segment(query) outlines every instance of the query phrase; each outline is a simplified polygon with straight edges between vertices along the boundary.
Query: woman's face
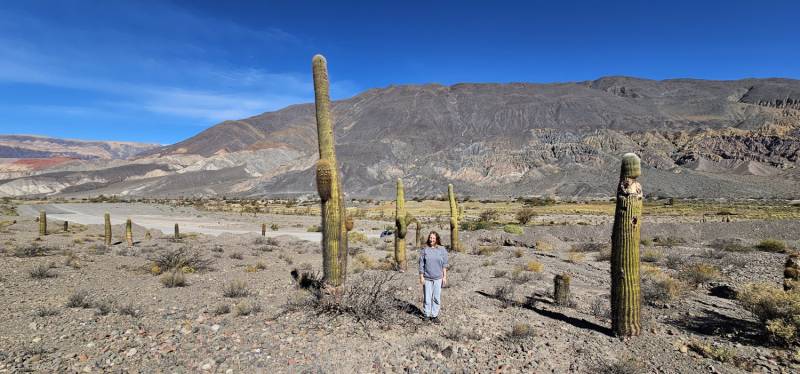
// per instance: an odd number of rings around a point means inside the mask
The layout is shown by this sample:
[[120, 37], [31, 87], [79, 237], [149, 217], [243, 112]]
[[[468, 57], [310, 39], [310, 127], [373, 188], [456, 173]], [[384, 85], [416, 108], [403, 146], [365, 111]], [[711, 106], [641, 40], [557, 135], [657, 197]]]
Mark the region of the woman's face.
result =
[[435, 245], [436, 243], [436, 235], [432, 233], [431, 233], [428, 240], [428, 244], [431, 246]]

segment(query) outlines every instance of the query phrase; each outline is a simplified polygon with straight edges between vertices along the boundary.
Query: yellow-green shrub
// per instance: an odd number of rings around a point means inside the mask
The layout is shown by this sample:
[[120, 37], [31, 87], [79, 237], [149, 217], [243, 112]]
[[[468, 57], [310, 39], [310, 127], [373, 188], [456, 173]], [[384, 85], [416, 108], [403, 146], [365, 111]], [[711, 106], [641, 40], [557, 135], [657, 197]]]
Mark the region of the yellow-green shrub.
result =
[[785, 291], [774, 286], [762, 283], [745, 284], [736, 296], [742, 307], [750, 312], [764, 324], [765, 329], [771, 333], [776, 340], [787, 345], [800, 342], [800, 336], [798, 336], [798, 328], [800, 328], [800, 292], [795, 290]]
[[539, 261], [529, 260], [525, 268], [528, 272], [529, 271], [540, 273], [543, 271], [543, 267], [541, 262]]

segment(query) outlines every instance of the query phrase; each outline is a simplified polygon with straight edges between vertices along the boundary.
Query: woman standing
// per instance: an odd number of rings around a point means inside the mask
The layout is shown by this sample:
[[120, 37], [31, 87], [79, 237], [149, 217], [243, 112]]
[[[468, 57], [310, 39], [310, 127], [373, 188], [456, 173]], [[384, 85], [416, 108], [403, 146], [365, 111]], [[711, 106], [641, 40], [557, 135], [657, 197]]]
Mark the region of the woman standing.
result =
[[424, 320], [430, 320], [437, 324], [441, 323], [438, 317], [441, 304], [440, 297], [442, 286], [447, 283], [447, 268], [448, 254], [441, 242], [438, 232], [432, 231], [429, 235], [426, 246], [421, 250], [419, 258], [419, 266], [420, 282], [423, 287], [424, 295]]

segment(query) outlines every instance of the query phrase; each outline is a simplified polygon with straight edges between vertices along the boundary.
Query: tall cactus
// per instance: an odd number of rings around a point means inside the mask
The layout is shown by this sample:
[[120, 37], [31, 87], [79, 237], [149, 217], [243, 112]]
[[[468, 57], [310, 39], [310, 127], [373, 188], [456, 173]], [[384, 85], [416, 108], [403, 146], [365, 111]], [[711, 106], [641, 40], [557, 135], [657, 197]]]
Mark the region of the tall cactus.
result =
[[176, 223], [174, 225], [174, 239], [178, 240], [180, 237], [179, 225], [180, 224]]
[[460, 251], [460, 245], [458, 239], [458, 212], [457, 208], [452, 184], [448, 184], [448, 190], [451, 216], [450, 220], [451, 242], [451, 250], [456, 251]]
[[554, 277], [554, 300], [556, 304], [561, 306], [565, 306], [569, 305], [570, 293], [570, 276], [566, 274], [559, 274]]
[[46, 213], [44, 210], [40, 210], [40, 217], [39, 221], [40, 225], [40, 230], [39, 234], [43, 236], [48, 234], [47, 233]]
[[64, 221], [63, 226], [63, 230], [64, 232], [68, 232], [69, 230], [69, 223], [68, 221]]
[[458, 205], [458, 220], [461, 221], [464, 217], [464, 213], [465, 209], [463, 205]]
[[398, 177], [397, 182], [396, 218], [395, 245], [395, 260], [400, 271], [403, 272], [407, 269], [407, 263], [405, 253], [405, 239], [407, 231], [407, 223], [404, 208], [404, 196], [402, 180]]
[[413, 223], [414, 223], [416, 228], [415, 235], [415, 247], [419, 248], [420, 246], [421, 248], [421, 224], [419, 220], [415, 217], [411, 217], [413, 218], [407, 220], [409, 226]]
[[343, 285], [346, 277], [347, 263], [347, 236], [345, 224], [345, 211], [342, 186], [336, 157], [330, 108], [329, 84], [328, 80], [327, 63], [324, 57], [320, 55], [315, 55], [312, 61], [319, 151], [320, 159], [316, 166], [316, 181], [319, 195], [321, 199], [322, 223], [323, 281], [326, 285], [337, 288]]
[[126, 239], [129, 246], [133, 246], [134, 244], [132, 236], [132, 224], [131, 219], [127, 219], [126, 224]]
[[111, 245], [112, 238], [112, 234], [110, 218], [110, 215], [107, 211], [104, 215], [105, 225], [105, 245], [107, 246]]
[[641, 175], [640, 158], [632, 153], [628, 153], [623, 156], [621, 169], [620, 180], [617, 191], [614, 223], [612, 231], [611, 280], [611, 299], [612, 329], [616, 335], [625, 337], [639, 335], [641, 328], [641, 299], [639, 265], [640, 258], [639, 250], [643, 193], [641, 185], [635, 179]]
[[266, 236], [266, 223], [262, 223], [262, 236]]

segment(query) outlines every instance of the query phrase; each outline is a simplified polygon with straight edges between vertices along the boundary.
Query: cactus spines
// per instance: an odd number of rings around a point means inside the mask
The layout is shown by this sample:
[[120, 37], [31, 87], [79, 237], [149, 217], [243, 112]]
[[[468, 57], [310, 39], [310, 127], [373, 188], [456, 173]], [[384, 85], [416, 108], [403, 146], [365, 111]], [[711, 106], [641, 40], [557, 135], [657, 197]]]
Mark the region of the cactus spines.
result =
[[40, 213], [39, 221], [40, 225], [40, 230], [39, 235], [47, 235], [46, 213], [44, 210], [43, 210], [41, 210]]
[[451, 250], [458, 251], [460, 247], [459, 248], [458, 233], [458, 212], [453, 191], [453, 185], [449, 183], [448, 188], [451, 216], [450, 220], [451, 242]]
[[346, 231], [350, 232], [351, 231], [353, 230], [354, 226], [355, 223], [353, 218], [349, 217], [345, 219], [345, 225]]
[[131, 219], [127, 219], [126, 224], [126, 239], [129, 246], [133, 246], [134, 244], [132, 236], [132, 224]]
[[68, 232], [69, 230], [69, 223], [68, 221], [64, 221], [63, 226], [63, 230], [64, 232]]
[[616, 335], [623, 337], [635, 336], [641, 332], [641, 299], [639, 265], [640, 258], [639, 251], [641, 224], [642, 201], [643, 197], [642, 186], [635, 180], [641, 173], [640, 160], [638, 156], [632, 153], [628, 153], [623, 156], [619, 185], [617, 190], [615, 216], [612, 232], [611, 277], [611, 301], [612, 329]]
[[554, 277], [554, 300], [557, 305], [566, 306], [569, 304], [570, 292], [570, 276], [566, 274], [559, 274]]
[[174, 225], [174, 237], [176, 240], [181, 238], [180, 237], [179, 225], [180, 224], [176, 223]]
[[347, 266], [347, 238], [345, 222], [345, 212], [343, 194], [334, 143], [330, 107], [330, 101], [328, 75], [325, 57], [317, 54], [312, 60], [319, 152], [320, 160], [317, 164], [316, 172], [317, 188], [321, 199], [322, 223], [323, 282], [328, 286], [337, 289], [345, 283]]
[[262, 223], [262, 236], [266, 236], [266, 223]]
[[109, 246], [110, 244], [111, 246], [112, 234], [110, 216], [110, 215], [108, 212], [104, 213], [105, 229], [105, 245]]
[[404, 207], [404, 194], [402, 180], [398, 177], [397, 182], [396, 218], [395, 247], [395, 258], [399, 271], [404, 272], [407, 268], [407, 263], [405, 253], [405, 238], [407, 231], [407, 225]]

